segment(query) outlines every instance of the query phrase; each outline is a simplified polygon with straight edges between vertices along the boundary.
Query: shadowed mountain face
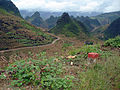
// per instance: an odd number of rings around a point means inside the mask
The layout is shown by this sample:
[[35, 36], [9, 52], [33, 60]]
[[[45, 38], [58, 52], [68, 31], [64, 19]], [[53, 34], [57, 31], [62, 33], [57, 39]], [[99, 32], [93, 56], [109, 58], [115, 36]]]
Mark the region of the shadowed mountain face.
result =
[[87, 32], [85, 27], [82, 23], [75, 20], [71, 18], [68, 14], [69, 13], [63, 13], [63, 14], [58, 20], [56, 26], [49, 31], [49, 32], [53, 33], [57, 35], [59, 34], [63, 34], [68, 37], [75, 37], [84, 38], [85, 37]]
[[45, 21], [40, 17], [40, 13], [39, 12], [35, 12], [31, 17], [26, 17], [25, 19], [32, 24], [39, 27], [47, 28], [47, 25]]
[[71, 19], [69, 15], [67, 14], [69, 13], [63, 13], [63, 14], [59, 20], [57, 21], [57, 25], [61, 25], [64, 24], [62, 25], [67, 24], [71, 22]]
[[109, 38], [113, 38], [119, 35], [120, 35], [120, 18], [119, 18], [115, 20], [114, 20], [107, 29], [104, 34], [106, 35], [104, 36], [108, 39]]
[[49, 29], [53, 28], [56, 24], [57, 21], [59, 17], [50, 16], [50, 18], [49, 18], [46, 20], [45, 20], [48, 26], [48, 30]]
[[13, 3], [11, 0], [0, 0], [0, 8], [5, 10], [10, 13], [16, 16], [20, 16], [21, 17], [20, 13], [18, 9]]
[[120, 17], [120, 11], [115, 12], [105, 13], [104, 14], [98, 15], [94, 17], [91, 17], [97, 19], [100, 23], [101, 25], [110, 24], [115, 20]]
[[83, 24], [84, 22], [84, 24], [87, 28], [89, 32], [96, 27], [97, 27], [101, 25], [97, 19], [92, 19], [89, 17], [85, 17], [83, 16], [79, 17], [79, 16], [75, 18], [77, 19], [75, 20], [81, 21]]

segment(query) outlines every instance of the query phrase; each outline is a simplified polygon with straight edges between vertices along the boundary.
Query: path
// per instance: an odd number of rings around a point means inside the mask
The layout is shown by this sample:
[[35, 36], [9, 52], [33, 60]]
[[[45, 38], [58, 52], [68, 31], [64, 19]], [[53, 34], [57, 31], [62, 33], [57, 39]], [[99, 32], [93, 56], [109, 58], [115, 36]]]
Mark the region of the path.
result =
[[19, 50], [26, 49], [30, 49], [39, 47], [43, 47], [52, 45], [59, 40], [60, 40], [60, 37], [54, 35], [49, 33], [46, 34], [48, 34], [57, 38], [58, 39], [55, 39], [52, 43], [44, 45], [37, 46], [27, 47], [16, 48], [14, 49], [4, 50], [0, 51], [0, 53], [2, 53], [6, 52]]

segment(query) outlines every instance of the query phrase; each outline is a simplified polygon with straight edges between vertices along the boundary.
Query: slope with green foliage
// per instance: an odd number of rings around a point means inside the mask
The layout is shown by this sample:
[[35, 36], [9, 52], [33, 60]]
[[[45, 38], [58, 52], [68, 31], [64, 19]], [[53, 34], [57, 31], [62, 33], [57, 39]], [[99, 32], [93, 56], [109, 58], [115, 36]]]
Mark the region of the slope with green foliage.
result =
[[35, 46], [40, 45], [47, 44], [53, 41], [54, 37], [51, 36], [44, 33], [39, 29], [26, 22], [26, 21], [19, 17], [17, 17], [11, 14], [5, 10], [4, 9], [0, 9], [0, 44], [1, 42], [0, 46], [0, 50], [4, 50], [14, 48], [29, 46]]
[[80, 22], [70, 18], [71, 17], [67, 14], [69, 13], [63, 13], [63, 14], [60, 18], [59, 20], [58, 18], [57, 25], [48, 32], [53, 33], [57, 35], [59, 34], [63, 34], [68, 37], [76, 37], [74, 36], [81, 38], [85, 38], [86, 36], [87, 31], [86, 28], [83, 23]]

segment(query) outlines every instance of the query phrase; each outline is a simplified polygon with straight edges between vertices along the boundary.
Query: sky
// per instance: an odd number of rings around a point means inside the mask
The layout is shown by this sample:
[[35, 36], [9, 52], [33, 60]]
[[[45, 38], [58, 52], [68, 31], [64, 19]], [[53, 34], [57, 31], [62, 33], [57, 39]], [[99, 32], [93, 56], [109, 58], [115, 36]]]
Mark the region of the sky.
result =
[[10, 0], [13, 1], [16, 6], [21, 10], [31, 10], [46, 11], [57, 11], [57, 12], [61, 11], [65, 12], [63, 11], [76, 11], [91, 12], [107, 12], [120, 11], [120, 0]]

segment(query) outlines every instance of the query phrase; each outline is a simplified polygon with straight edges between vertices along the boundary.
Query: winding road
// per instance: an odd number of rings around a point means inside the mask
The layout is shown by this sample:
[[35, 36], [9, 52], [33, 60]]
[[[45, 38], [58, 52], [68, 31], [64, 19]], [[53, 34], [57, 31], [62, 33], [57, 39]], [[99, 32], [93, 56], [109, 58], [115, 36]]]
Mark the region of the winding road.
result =
[[58, 39], [55, 39], [52, 43], [44, 45], [37, 46], [27, 47], [16, 48], [14, 49], [4, 50], [0, 51], [0, 53], [2, 53], [6, 52], [19, 50], [26, 49], [31, 49], [39, 47], [43, 47], [52, 45], [56, 42], [61, 39], [61, 38], [52, 34], [48, 33], [46, 34], [48, 34], [57, 38]]

